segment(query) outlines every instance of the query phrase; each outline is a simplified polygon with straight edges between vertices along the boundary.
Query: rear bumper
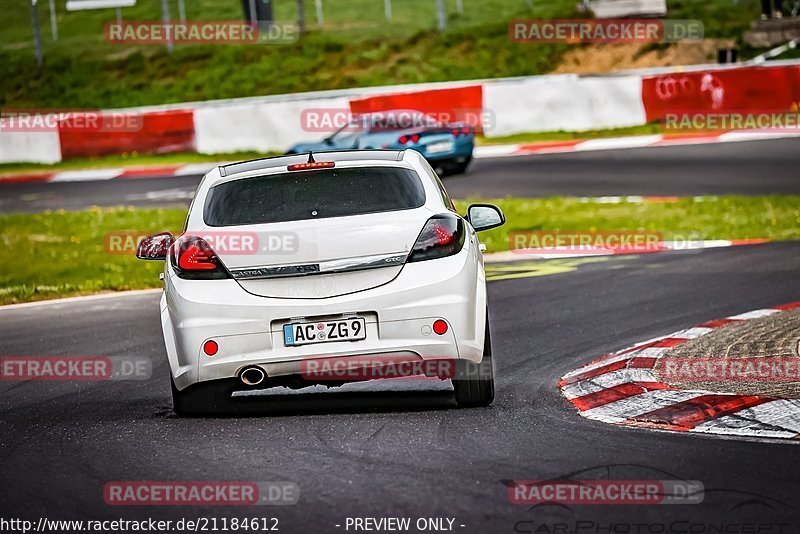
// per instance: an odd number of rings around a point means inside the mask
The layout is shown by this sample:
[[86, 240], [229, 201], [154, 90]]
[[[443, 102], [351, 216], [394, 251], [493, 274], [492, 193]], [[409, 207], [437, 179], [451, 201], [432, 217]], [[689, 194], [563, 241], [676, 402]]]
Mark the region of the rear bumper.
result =
[[[247, 292], [233, 280], [210, 280], [194, 281], [177, 278], [168, 270], [164, 295], [161, 302], [162, 326], [173, 378], [179, 391], [196, 382], [235, 377], [246, 367], [254, 365], [262, 367], [270, 377], [300, 373], [302, 361], [313, 359], [376, 355], [405, 356], [422, 359], [462, 358], [477, 362], [482, 358], [486, 303], [485, 283], [482, 266], [476, 257], [477, 246], [468, 242], [460, 253], [451, 257], [406, 265], [394, 280], [381, 286], [351, 294], [321, 299], [293, 299], [260, 297]], [[337, 318], [350, 313], [366, 318], [367, 338], [361, 341], [325, 343], [286, 348], [283, 342], [283, 325], [299, 318]], [[428, 331], [435, 319], [444, 319], [450, 328], [443, 336]], [[203, 344], [211, 338], [220, 346], [216, 355], [208, 356], [202, 352]]]

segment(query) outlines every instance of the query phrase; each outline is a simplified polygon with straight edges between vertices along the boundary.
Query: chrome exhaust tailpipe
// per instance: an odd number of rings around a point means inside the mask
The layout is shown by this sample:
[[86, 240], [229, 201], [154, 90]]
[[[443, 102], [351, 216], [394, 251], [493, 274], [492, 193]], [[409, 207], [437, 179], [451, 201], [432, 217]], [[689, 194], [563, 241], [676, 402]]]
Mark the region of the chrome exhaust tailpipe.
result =
[[253, 366], [255, 367], [249, 367], [243, 370], [240, 376], [241, 381], [248, 386], [256, 386], [263, 382], [266, 376], [264, 372], [261, 368]]

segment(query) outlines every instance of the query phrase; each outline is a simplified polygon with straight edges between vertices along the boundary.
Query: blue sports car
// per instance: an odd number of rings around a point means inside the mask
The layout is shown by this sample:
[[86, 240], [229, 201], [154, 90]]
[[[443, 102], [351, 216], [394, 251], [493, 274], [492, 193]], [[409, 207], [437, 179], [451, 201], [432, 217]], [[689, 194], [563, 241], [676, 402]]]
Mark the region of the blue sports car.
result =
[[420, 152], [441, 176], [464, 173], [471, 162], [474, 145], [474, 129], [465, 123], [444, 123], [431, 116], [415, 110], [392, 110], [354, 116], [347, 124], [328, 137], [318, 142], [308, 142], [296, 144], [287, 151], [288, 154], [349, 149], [412, 149]]

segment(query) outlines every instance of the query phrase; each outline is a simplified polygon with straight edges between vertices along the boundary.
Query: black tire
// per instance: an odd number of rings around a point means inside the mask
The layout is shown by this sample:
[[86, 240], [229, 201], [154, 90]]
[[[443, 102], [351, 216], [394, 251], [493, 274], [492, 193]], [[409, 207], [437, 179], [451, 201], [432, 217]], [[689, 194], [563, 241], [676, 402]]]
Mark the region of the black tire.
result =
[[170, 376], [174, 413], [179, 416], [204, 415], [222, 414], [232, 411], [233, 405], [231, 395], [234, 390], [234, 383], [230, 380], [218, 380], [202, 382], [191, 385], [180, 392], [176, 387], [174, 381]]
[[450, 175], [456, 175], [465, 173], [472, 160], [471, 156], [465, 160], [461, 162], [457, 162], [452, 165]]
[[487, 314], [483, 357], [480, 363], [476, 364], [466, 360], [457, 360], [456, 364], [457, 370], [457, 375], [453, 382], [457, 404], [461, 407], [468, 407], [489, 406], [493, 401], [495, 392], [489, 323]]
[[472, 160], [471, 156], [460, 162], [453, 160], [446, 160], [431, 164], [434, 168], [440, 177], [444, 177], [461, 174], [465, 173]]

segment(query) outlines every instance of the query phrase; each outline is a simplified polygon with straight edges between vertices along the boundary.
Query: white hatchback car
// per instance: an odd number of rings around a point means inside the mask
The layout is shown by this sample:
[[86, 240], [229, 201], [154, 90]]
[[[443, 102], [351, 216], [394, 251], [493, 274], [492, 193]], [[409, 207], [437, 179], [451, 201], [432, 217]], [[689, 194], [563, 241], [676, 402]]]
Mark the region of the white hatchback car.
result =
[[[458, 405], [489, 405], [495, 395], [482, 249], [475, 232], [503, 225], [504, 214], [494, 205], [470, 205], [466, 219], [459, 216], [434, 170], [419, 153], [411, 150], [372, 150], [293, 155], [225, 165], [210, 171], [201, 181], [180, 237], [160, 233], [141, 240], [136, 254], [140, 259], [165, 260], [164, 291], [160, 306], [163, 332], [170, 366], [175, 413], [182, 414], [232, 411], [249, 397], [232, 395], [236, 390], [283, 386], [297, 388], [316, 384], [337, 385], [351, 381], [392, 376], [390, 369], [452, 379]], [[453, 362], [452, 374], [446, 365], [429, 366], [433, 363]]]

